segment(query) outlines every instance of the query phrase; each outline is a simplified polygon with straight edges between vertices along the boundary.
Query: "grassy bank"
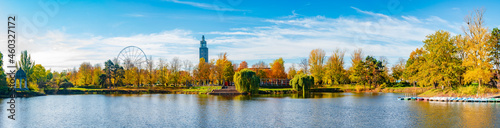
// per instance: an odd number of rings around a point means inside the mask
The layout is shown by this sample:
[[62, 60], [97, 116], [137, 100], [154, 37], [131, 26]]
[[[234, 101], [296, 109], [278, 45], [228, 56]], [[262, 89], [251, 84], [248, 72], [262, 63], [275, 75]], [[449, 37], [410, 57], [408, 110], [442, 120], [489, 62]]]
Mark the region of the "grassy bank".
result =
[[48, 94], [141, 94], [162, 93], [187, 94], [205, 94], [209, 92], [214, 89], [221, 89], [221, 86], [201, 86], [197, 87], [126, 87], [104, 88], [94, 88], [82, 87], [60, 88], [50, 88], [44, 90]]
[[431, 89], [419, 95], [419, 96], [424, 97], [440, 96], [445, 97], [488, 97], [499, 93], [500, 91], [500, 90], [496, 88], [482, 86], [480, 89], [478, 86], [468, 86], [466, 87], [457, 87], [453, 88], [437, 89]]
[[295, 91], [291, 88], [259, 88], [259, 94], [287, 94], [296, 93], [296, 91]]

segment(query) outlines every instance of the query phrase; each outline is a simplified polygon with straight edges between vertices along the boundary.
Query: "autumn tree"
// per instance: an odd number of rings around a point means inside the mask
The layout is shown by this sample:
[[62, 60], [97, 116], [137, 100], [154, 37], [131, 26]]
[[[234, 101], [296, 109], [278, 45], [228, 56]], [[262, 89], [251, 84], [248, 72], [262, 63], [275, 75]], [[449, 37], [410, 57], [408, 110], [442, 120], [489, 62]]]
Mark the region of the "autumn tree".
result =
[[267, 71], [269, 67], [264, 61], [260, 61], [257, 63], [252, 65], [252, 67], [255, 71], [256, 75], [260, 78], [269, 78], [269, 76], [267, 72]]
[[463, 30], [465, 34], [464, 38], [465, 43], [464, 50], [466, 54], [464, 59], [465, 59], [462, 65], [466, 67], [466, 71], [464, 75], [465, 82], [471, 82], [475, 81], [479, 83], [479, 87], [481, 87], [482, 83], [488, 82], [492, 75], [490, 69], [492, 68], [491, 61], [489, 54], [492, 48], [488, 43], [489, 38], [490, 40], [490, 35], [487, 28], [484, 25], [484, 21], [483, 17], [484, 11], [483, 9], [479, 9], [474, 11], [475, 12], [465, 18], [466, 26]]
[[160, 58], [158, 62], [158, 66], [159, 70], [157, 75], [159, 83], [164, 86], [167, 86], [168, 82], [168, 77], [169, 72], [168, 65], [167, 61]]
[[288, 70], [287, 77], [289, 79], [293, 79], [296, 74], [297, 76], [297, 71], [295, 65], [296, 64], [292, 64], [289, 68]]
[[325, 51], [321, 49], [315, 49], [310, 52], [308, 63], [309, 61], [310, 71], [311, 75], [315, 78], [314, 81], [316, 85], [318, 85], [322, 84], [322, 79], [324, 75], [324, 71], [323, 69], [324, 67]]
[[324, 75], [323, 80], [326, 84], [340, 84], [343, 79], [345, 74], [344, 63], [344, 56], [345, 52], [338, 49], [336, 49], [330, 57], [329, 57], [324, 69], [325, 71]]
[[124, 75], [124, 84], [127, 85], [139, 85], [138, 77], [136, 77], [140, 74], [138, 74], [138, 70], [137, 67], [127, 67], [129, 68], [125, 70]]
[[403, 80], [403, 73], [405, 69], [406, 64], [406, 60], [402, 58], [400, 58], [398, 62], [398, 63], [391, 67], [392, 74], [390, 75], [396, 80], [394, 81], [399, 82]]
[[416, 82], [421, 78], [419, 78], [421, 73], [420, 72], [426, 67], [423, 67], [425, 63], [424, 53], [427, 52], [422, 48], [417, 48], [417, 49], [411, 52], [410, 55], [409, 59], [407, 60], [405, 65], [405, 69], [403, 73], [403, 78], [407, 80], [413, 84], [415, 86], [416, 86]]
[[243, 69], [248, 68], [248, 63], [246, 61], [242, 61], [239, 65], [238, 69], [236, 70], [239, 71]]
[[178, 84], [179, 82], [180, 77], [180, 73], [181, 63], [178, 57], [174, 57], [171, 61], [170, 63], [170, 67], [169, 69], [171, 72], [171, 76], [168, 78], [170, 78], [169, 82], [174, 84], [174, 86]]
[[147, 62], [147, 71], [146, 69], [147, 76], [146, 80], [148, 85], [151, 86], [153, 86], [156, 82], [157, 78], [156, 80], [157, 77], [155, 76], [156, 74], [155, 75], [154, 61], [151, 56], [150, 57]]
[[80, 66], [77, 74], [78, 78], [76, 86], [88, 85], [92, 84], [92, 77], [93, 71], [92, 73], [93, 68], [91, 64], [88, 62], [83, 62]]
[[[217, 80], [223, 80], [227, 82], [231, 81], [233, 80], [234, 70], [232, 62], [228, 60], [227, 55], [227, 53], [223, 53], [219, 54], [217, 61], [216, 59], [215, 67], [215, 71], [216, 75], [215, 75]], [[223, 81], [217, 81], [220, 83]]]
[[287, 78], [287, 76], [285, 72], [284, 62], [283, 58], [280, 57], [280, 58], [273, 61], [274, 62], [270, 64], [271, 70], [271, 78], [277, 78], [282, 79]]
[[457, 47], [454, 44], [448, 32], [440, 30], [434, 34], [428, 35], [426, 40], [424, 40], [424, 48], [426, 51], [424, 54], [425, 61], [424, 65], [420, 65], [422, 69], [420, 73], [420, 80], [419, 82], [425, 85], [437, 85], [435, 84], [441, 85], [443, 89], [445, 85], [446, 86], [451, 86], [452, 83], [457, 82], [460, 75], [456, 71], [460, 70], [461, 62], [457, 57], [457, 53], [456, 51]]
[[101, 66], [100, 64], [96, 64], [95, 63], [94, 68], [92, 75], [92, 85], [99, 85], [100, 81], [100, 77], [99, 77], [102, 73], [103, 75]]
[[209, 63], [206, 63], [204, 58], [200, 58], [199, 62], [197, 66], [193, 72], [194, 75], [196, 79], [200, 80], [204, 80], [209, 79], [210, 73], [210, 67]]
[[300, 69], [301, 67], [300, 72], [301, 72], [305, 74], [309, 74], [309, 62], [307, 58], [301, 59], [301, 62], [299, 64]]

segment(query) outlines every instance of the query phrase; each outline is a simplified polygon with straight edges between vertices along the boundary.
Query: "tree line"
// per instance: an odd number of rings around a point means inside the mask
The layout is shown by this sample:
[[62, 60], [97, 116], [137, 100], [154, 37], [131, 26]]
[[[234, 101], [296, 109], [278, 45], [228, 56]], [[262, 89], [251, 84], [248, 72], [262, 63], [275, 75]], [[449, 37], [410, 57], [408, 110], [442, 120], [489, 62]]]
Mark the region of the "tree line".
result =
[[[194, 65], [188, 60], [183, 61], [176, 57], [169, 61], [160, 58], [156, 62], [151, 59], [144, 68], [127, 62], [121, 63], [116, 59], [104, 61], [104, 65], [97, 64], [93, 65], [87, 62], [83, 62], [78, 69], [66, 70], [60, 72], [48, 70], [33, 61], [27, 51], [23, 51], [17, 65], [27, 73], [30, 88], [81, 86], [97, 86], [105, 88], [124, 86], [183, 86], [204, 80], [210, 80], [211, 84], [226, 84], [233, 81], [236, 72], [247, 69], [253, 71], [258, 78], [294, 79], [309, 79], [314, 86], [346, 84], [359, 85], [370, 88], [384, 87], [399, 84], [403, 84], [426, 87], [431, 86], [437, 88], [453, 87], [473, 85], [477, 83], [479, 87], [485, 84], [494, 86], [500, 83], [498, 72], [500, 65], [500, 31], [497, 27], [490, 31], [485, 26], [483, 18], [484, 11], [480, 9], [465, 18], [466, 26], [462, 27], [465, 33], [453, 36], [447, 31], [439, 30], [429, 35], [422, 41], [424, 46], [413, 50], [407, 60], [401, 59], [390, 68], [386, 57], [377, 57], [369, 55], [365, 55], [361, 49], [354, 50], [350, 57], [350, 66], [346, 68], [344, 58], [347, 51], [336, 49], [327, 57], [324, 49], [315, 49], [310, 52], [308, 58], [303, 59], [297, 64], [293, 64], [285, 71], [284, 61], [281, 57], [268, 64], [263, 61], [259, 61], [249, 67], [246, 61], [236, 64], [229, 60], [227, 53], [220, 53], [217, 59], [213, 59], [208, 62], [201, 58], [198, 64]], [[6, 85], [9, 80], [5, 76], [5, 72], [0, 67], [0, 85]]]

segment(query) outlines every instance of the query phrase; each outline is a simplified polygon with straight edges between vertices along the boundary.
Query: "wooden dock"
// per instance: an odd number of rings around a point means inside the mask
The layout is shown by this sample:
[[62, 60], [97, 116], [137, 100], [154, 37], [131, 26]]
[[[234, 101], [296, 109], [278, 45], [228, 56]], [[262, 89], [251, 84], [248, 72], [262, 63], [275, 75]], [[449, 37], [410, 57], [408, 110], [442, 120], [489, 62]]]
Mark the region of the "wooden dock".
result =
[[245, 94], [247, 93], [242, 93], [238, 92], [235, 88], [235, 86], [223, 86], [222, 89], [211, 90], [213, 91], [208, 93], [208, 94], [213, 95], [238, 95]]

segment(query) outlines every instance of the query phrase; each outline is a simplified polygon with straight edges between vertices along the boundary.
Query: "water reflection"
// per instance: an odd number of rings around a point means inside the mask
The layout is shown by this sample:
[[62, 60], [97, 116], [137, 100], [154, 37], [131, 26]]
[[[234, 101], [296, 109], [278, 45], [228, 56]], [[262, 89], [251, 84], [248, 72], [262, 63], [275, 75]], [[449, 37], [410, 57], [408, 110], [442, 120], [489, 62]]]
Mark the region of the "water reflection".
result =
[[275, 94], [246, 96], [242, 95], [228, 96], [173, 94], [123, 94], [101, 95], [55, 95], [27, 98], [16, 98], [16, 121], [12, 121], [6, 118], [9, 114], [6, 110], [8, 106], [6, 103], [8, 99], [0, 99], [1, 116], [0, 127], [498, 127], [500, 121], [498, 117], [499, 113], [500, 103], [456, 103], [408, 101], [399, 101], [395, 98], [405, 94], [387, 93], [309, 93], [305, 95], [299, 94]]

